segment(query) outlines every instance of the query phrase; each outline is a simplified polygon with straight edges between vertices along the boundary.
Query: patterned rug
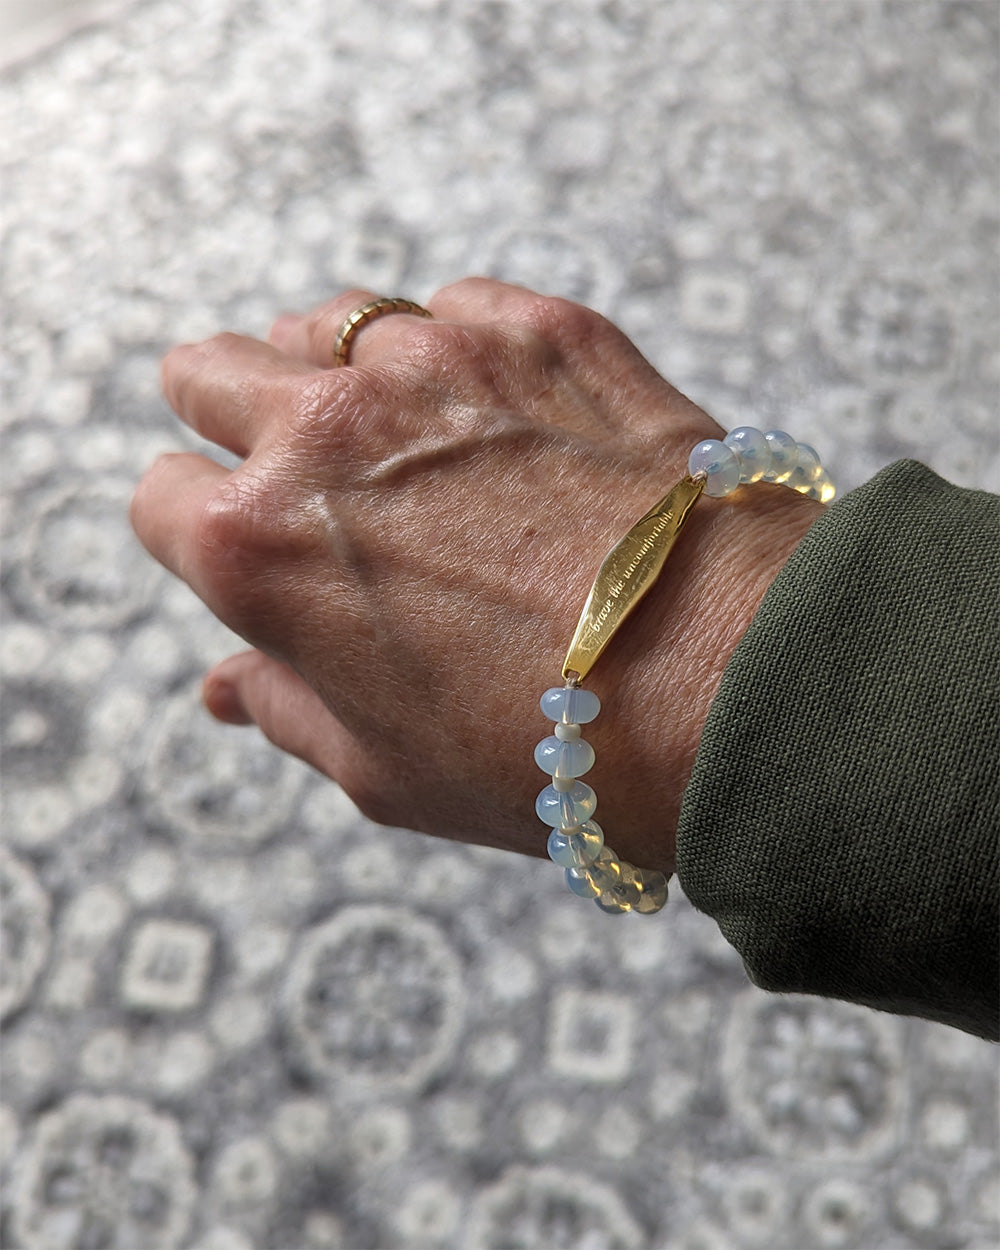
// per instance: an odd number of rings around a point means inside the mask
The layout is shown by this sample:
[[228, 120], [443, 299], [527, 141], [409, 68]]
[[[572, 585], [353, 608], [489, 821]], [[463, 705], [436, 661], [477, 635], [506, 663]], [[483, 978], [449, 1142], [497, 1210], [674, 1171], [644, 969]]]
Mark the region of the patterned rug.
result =
[[998, 3], [672, 0], [155, 0], [66, 40], [7, 72], [0, 88], [5, 230], [0, 285], [4, 323], [3, 923], [2, 1245], [10, 1250], [474, 1250], [937, 1248], [980, 1250], [998, 1246], [997, 1051], [960, 1033], [832, 1002], [766, 995], [748, 986], [739, 958], [680, 896], [658, 919], [608, 918], [564, 895], [550, 866], [368, 825], [340, 793], [248, 732], [217, 726], [198, 708], [198, 676], [234, 642], [137, 547], [124, 515], [132, 483], [159, 450], [198, 447], [157, 396], [157, 359], [172, 342], [230, 328], [261, 335], [277, 311], [305, 308], [354, 283], [421, 298], [465, 272], [486, 272], [587, 301], [619, 322], [665, 374], [726, 424], [786, 425], [821, 448], [843, 487], [908, 454], [959, 482], [998, 488]]

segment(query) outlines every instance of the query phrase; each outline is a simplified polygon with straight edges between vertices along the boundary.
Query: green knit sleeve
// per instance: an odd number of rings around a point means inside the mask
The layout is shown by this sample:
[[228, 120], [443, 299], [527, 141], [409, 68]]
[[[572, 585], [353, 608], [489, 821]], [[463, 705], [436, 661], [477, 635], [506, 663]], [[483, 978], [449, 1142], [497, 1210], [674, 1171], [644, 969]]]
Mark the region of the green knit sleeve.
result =
[[683, 805], [676, 858], [680, 882], [693, 905], [712, 916], [742, 956], [751, 979], [765, 989], [825, 995], [941, 1021], [991, 1039], [998, 1037], [998, 904], [997, 835], [1000, 818], [1000, 501], [986, 493], [955, 488], [916, 462], [896, 463], [831, 507], [812, 527], [770, 588], [725, 672], [708, 719]]

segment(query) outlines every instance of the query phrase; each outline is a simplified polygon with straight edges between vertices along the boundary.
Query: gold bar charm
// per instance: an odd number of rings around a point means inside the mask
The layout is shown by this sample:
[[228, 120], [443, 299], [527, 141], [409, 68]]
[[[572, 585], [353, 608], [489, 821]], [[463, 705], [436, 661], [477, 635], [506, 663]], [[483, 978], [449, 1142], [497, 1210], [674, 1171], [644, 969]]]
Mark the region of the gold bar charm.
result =
[[584, 678], [630, 613], [655, 582], [677, 537], [693, 506], [704, 490], [705, 481], [688, 476], [679, 481], [662, 500], [635, 524], [604, 560], [590, 592], [563, 666], [563, 678]]

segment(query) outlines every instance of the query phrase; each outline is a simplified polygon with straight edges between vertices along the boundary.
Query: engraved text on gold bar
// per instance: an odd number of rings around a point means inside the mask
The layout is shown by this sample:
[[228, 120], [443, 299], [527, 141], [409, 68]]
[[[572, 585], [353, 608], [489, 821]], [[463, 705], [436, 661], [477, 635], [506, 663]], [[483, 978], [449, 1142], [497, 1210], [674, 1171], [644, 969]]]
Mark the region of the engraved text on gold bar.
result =
[[657, 579], [680, 530], [704, 488], [704, 481], [685, 477], [653, 508], [635, 524], [604, 560], [590, 592], [563, 666], [563, 676], [574, 673], [581, 679], [587, 674], [624, 621]]

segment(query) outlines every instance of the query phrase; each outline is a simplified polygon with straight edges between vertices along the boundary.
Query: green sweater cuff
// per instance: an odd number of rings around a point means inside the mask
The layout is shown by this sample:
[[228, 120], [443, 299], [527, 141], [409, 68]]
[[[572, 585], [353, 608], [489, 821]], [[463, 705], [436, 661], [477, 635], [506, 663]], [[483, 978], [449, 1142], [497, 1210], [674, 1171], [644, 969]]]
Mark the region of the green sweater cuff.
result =
[[750, 978], [763, 988], [825, 995], [945, 1022], [984, 1037], [998, 1037], [998, 931], [997, 825], [1000, 808], [1000, 701], [997, 688], [1000, 654], [998, 545], [1000, 509], [994, 496], [953, 487], [916, 462], [899, 462], [833, 506], [814, 524], [770, 588], [727, 668], [709, 716], [682, 808], [677, 845], [678, 876], [690, 902], [716, 919], [723, 933], [742, 955]]

